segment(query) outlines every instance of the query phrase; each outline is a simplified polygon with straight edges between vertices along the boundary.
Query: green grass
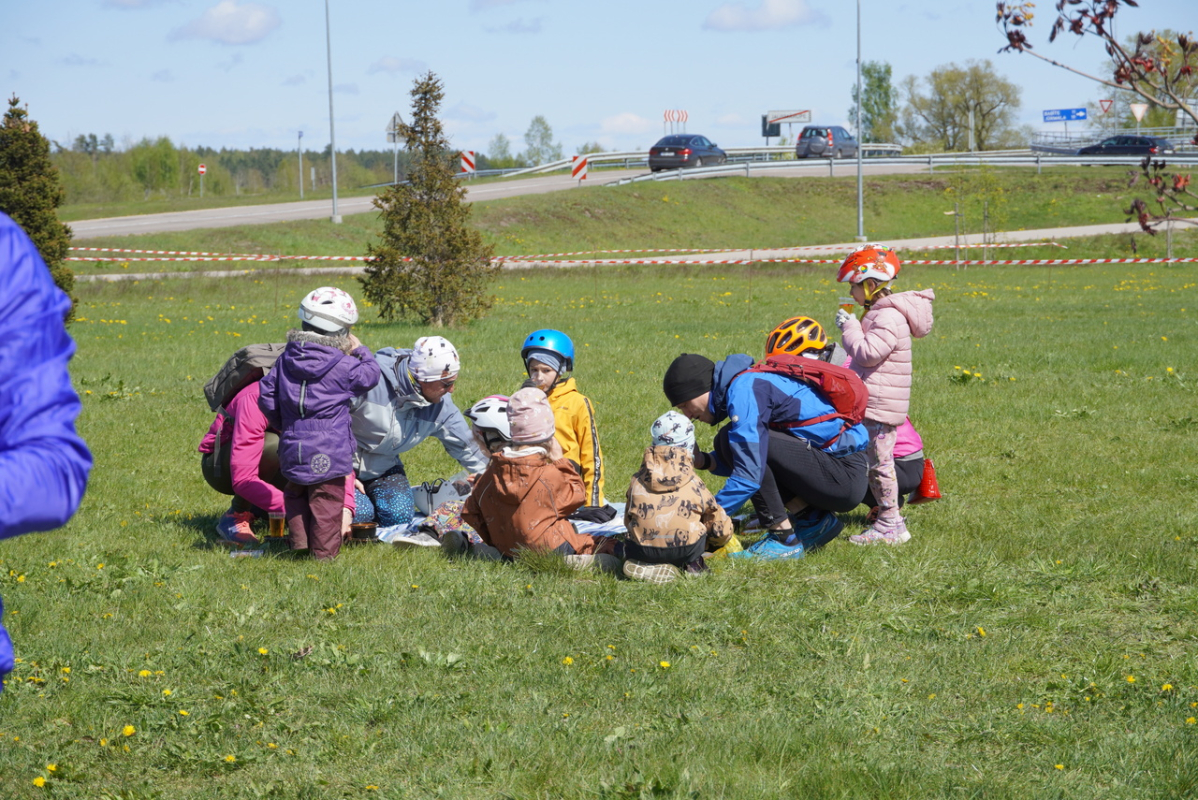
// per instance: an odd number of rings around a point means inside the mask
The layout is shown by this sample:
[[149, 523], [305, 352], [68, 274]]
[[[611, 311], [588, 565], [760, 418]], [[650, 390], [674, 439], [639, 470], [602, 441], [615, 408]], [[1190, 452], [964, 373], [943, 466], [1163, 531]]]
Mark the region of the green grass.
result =
[[[731, 178], [623, 186], [519, 197], [474, 204], [472, 219], [500, 256], [613, 249], [668, 248], [769, 248], [852, 241], [856, 231], [854, 178], [821, 179]], [[1113, 168], [1047, 170], [1043, 176], [1024, 170], [869, 178], [866, 184], [866, 234], [874, 240], [954, 235], [954, 219], [944, 215], [959, 201], [965, 216], [963, 230], [977, 237], [982, 219], [979, 186], [992, 180], [991, 227], [1006, 230], [1120, 222], [1129, 203], [1124, 170]], [[347, 216], [338, 227], [321, 220], [86, 240], [78, 243], [85, 246], [249, 254], [361, 256], [382, 230], [376, 213]], [[234, 264], [200, 262], [78, 262], [79, 272], [134, 272], [232, 268]], [[1110, 238], [1091, 258], [1131, 255], [1128, 237]], [[1163, 236], [1141, 242], [1150, 252], [1163, 251]], [[1061, 251], [1041, 251], [1049, 257], [1060, 257]], [[1021, 250], [1015, 257], [1035, 257]]]
[[[0, 544], [0, 594], [21, 662], [0, 698], [0, 774], [11, 797], [663, 797], [1126, 798], [1194, 796], [1198, 787], [1198, 667], [1192, 654], [1198, 619], [1193, 583], [1198, 562], [1198, 417], [1195, 413], [1198, 300], [1193, 266], [1075, 268], [904, 268], [904, 286], [936, 288], [936, 327], [917, 347], [912, 413], [938, 469], [945, 500], [909, 510], [912, 543], [896, 549], [857, 549], [841, 541], [796, 563], [722, 563], [707, 577], [661, 588], [544, 568], [445, 561], [439, 553], [354, 546], [330, 566], [286, 558], [234, 559], [211, 544], [211, 527], [226, 503], [201, 480], [195, 446], [210, 421], [200, 386], [235, 346], [282, 337], [311, 278], [80, 285], [74, 375], [85, 406], [79, 425], [97, 457], [83, 509], [64, 530]], [[840, 293], [828, 269], [658, 268], [504, 273], [491, 317], [449, 335], [463, 354], [460, 402], [519, 385], [518, 342], [534, 327], [562, 326], [577, 342], [579, 385], [597, 404], [612, 497], [619, 499], [647, 441], [647, 425], [665, 409], [659, 377], [678, 352], [759, 353], [766, 330], [798, 311], [830, 321]], [[359, 334], [369, 346], [408, 345], [425, 329], [377, 320], [368, 312]], [[409, 471], [420, 480], [455, 471], [434, 442], [410, 452]], [[845, 517], [849, 533], [864, 524], [858, 513]]]

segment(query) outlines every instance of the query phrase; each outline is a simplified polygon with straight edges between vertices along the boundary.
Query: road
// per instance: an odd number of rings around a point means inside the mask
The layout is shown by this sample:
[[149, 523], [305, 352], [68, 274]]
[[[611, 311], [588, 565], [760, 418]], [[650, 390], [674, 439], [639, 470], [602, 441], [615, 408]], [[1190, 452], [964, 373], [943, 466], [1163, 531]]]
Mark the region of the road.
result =
[[[69, 223], [76, 242], [101, 237], [168, 232], [326, 218], [331, 216], [331, 201], [321, 200], [220, 208], [86, 220]], [[467, 201], [476, 202], [533, 194], [542, 194], [579, 188], [579, 183], [566, 175], [547, 175], [528, 178], [467, 186]], [[817, 160], [813, 162], [795, 162], [794, 168], [756, 174], [777, 177], [826, 176], [833, 173], [837, 176], [855, 175], [855, 162], [850, 160], [836, 162]], [[646, 174], [645, 170], [604, 170], [591, 172], [581, 188], [591, 188], [627, 178]], [[371, 212], [374, 196], [338, 198], [338, 211], [342, 216]], [[927, 168], [918, 165], [876, 166], [866, 165], [865, 175], [925, 172]]]

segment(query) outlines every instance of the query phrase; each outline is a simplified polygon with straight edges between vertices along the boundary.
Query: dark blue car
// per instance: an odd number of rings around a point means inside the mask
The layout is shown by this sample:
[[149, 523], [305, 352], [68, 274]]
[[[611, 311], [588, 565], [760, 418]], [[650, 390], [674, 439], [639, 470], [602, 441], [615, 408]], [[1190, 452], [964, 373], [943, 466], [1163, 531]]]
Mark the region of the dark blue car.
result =
[[650, 149], [648, 162], [651, 171], [689, 167], [713, 166], [725, 163], [727, 159], [726, 153], [704, 136], [695, 134], [674, 134], [662, 138]]

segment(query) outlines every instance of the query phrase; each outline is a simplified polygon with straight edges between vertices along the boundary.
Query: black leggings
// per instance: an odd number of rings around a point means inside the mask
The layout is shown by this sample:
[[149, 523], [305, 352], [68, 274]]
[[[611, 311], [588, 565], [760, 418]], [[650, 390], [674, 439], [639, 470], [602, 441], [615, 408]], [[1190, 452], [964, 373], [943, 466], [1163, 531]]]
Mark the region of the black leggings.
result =
[[[751, 497], [760, 522], [767, 527], [787, 517], [786, 503], [796, 497], [814, 508], [835, 512], [847, 512], [859, 505], [868, 488], [867, 457], [865, 451], [840, 457], [834, 456], [789, 433], [769, 430], [768, 456], [759, 491]], [[728, 439], [728, 425], [716, 434], [714, 445], [719, 458], [727, 465], [733, 464], [733, 455]]]

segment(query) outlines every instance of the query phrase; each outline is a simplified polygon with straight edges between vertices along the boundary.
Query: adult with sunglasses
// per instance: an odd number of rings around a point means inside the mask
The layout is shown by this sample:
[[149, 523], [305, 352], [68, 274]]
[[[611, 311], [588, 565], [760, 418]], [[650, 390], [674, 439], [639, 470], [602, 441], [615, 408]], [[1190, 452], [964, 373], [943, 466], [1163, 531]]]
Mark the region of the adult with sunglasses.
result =
[[472, 475], [484, 471], [488, 460], [474, 439], [469, 425], [453, 401], [452, 394], [460, 369], [459, 355], [451, 343], [440, 335], [419, 338], [412, 349], [381, 348], [374, 355], [382, 371], [379, 382], [364, 396], [356, 400], [352, 407], [353, 432], [357, 443], [355, 465], [358, 481], [354, 521], [375, 521], [382, 527], [411, 522], [413, 514], [413, 500], [409, 480], [400, 456], [431, 436], [439, 440], [447, 453]]

